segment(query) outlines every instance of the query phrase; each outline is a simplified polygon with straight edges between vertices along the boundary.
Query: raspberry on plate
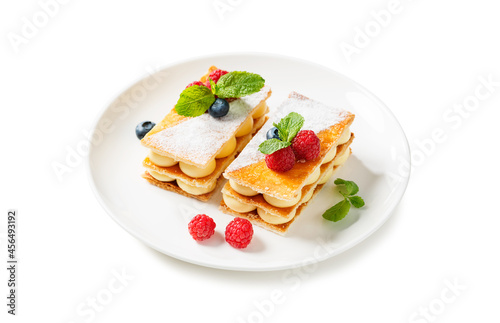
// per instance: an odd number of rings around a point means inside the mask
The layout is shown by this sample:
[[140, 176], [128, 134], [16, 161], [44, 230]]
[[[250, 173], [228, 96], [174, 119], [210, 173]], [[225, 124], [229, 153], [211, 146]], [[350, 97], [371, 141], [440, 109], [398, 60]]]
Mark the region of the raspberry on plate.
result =
[[308, 161], [316, 159], [320, 153], [320, 141], [316, 134], [311, 130], [301, 130], [296, 136], [293, 140], [291, 146], [297, 160], [306, 160]]
[[212, 218], [204, 214], [198, 214], [189, 222], [188, 226], [189, 232], [193, 238], [193, 239], [197, 241], [201, 241], [205, 240], [209, 238], [214, 234], [214, 230], [216, 225]]
[[229, 244], [235, 248], [241, 249], [246, 248], [252, 239], [253, 233], [253, 227], [249, 220], [237, 217], [229, 223], [226, 228], [225, 233], [225, 239]]
[[279, 172], [284, 172], [288, 171], [294, 167], [295, 163], [295, 155], [290, 145], [288, 147], [278, 150], [271, 154], [265, 156], [265, 161], [268, 168], [274, 171]]
[[191, 83], [186, 86], [186, 88], [188, 88], [195, 85], [204, 86], [206, 85], [200, 81], [195, 81]]

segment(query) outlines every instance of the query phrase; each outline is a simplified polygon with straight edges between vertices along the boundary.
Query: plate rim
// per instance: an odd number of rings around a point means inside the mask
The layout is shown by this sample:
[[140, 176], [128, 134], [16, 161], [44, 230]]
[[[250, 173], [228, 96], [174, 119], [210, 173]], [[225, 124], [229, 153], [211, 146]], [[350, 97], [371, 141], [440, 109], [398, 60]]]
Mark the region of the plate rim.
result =
[[[329, 252], [324, 256], [314, 260], [312, 263], [318, 263], [334, 257], [346, 251], [359, 244], [369, 237], [387, 222], [392, 216], [396, 207], [401, 203], [407, 189], [411, 175], [411, 151], [408, 139], [401, 124], [392, 111], [381, 99], [356, 81], [322, 64], [297, 57], [287, 55], [254, 51], [234, 51], [232, 52], [214, 53], [202, 55], [196, 55], [181, 59], [175, 60], [156, 69], [154, 73], [138, 77], [110, 100], [103, 106], [92, 123], [91, 134], [90, 138], [92, 138], [98, 126], [99, 122], [104, 116], [113, 102], [114, 102], [124, 93], [128, 91], [144, 79], [158, 72], [183, 64], [200, 60], [233, 56], [255, 56], [269, 58], [279, 58], [297, 62], [321, 68], [350, 82], [379, 103], [395, 122], [402, 135], [404, 146], [407, 153], [404, 157], [406, 162], [408, 162], [410, 170], [407, 175], [403, 177], [398, 185], [403, 188], [399, 190], [399, 194], [393, 198], [392, 202], [387, 209], [387, 215], [373, 227], [362, 235], [351, 240], [339, 248], [336, 248], [333, 252]], [[94, 195], [100, 205], [113, 220], [116, 223], [128, 233], [149, 247], [167, 256], [192, 264], [210, 268], [234, 271], [253, 272], [262, 272], [277, 271], [300, 267], [311, 264], [311, 262], [268, 267], [243, 267], [218, 265], [201, 261], [196, 261], [178, 254], [174, 254], [155, 245], [140, 233], [124, 224], [109, 208], [99, 193], [94, 177], [92, 173], [91, 156], [94, 148], [92, 144], [85, 159], [85, 167], [88, 180]]]

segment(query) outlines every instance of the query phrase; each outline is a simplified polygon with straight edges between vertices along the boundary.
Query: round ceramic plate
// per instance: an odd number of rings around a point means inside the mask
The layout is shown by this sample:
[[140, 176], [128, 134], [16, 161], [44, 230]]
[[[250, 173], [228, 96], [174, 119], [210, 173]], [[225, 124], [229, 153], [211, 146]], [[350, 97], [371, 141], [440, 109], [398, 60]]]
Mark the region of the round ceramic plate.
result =
[[[288, 57], [265, 54], [226, 54], [193, 59], [172, 65], [147, 76], [126, 90], [107, 107], [97, 121], [94, 130], [93, 142], [88, 159], [90, 181], [98, 199], [109, 215], [128, 232], [151, 247], [167, 255], [203, 266], [234, 270], [257, 271], [286, 269], [324, 260], [345, 251], [369, 236], [385, 222], [401, 199], [408, 184], [410, 155], [407, 140], [397, 120], [387, 107], [371, 93], [353, 81], [325, 67], [309, 62]], [[352, 145], [353, 155], [295, 221], [284, 238], [255, 226], [253, 240], [247, 248], [242, 250], [235, 249], [224, 241], [224, 229], [233, 217], [218, 211], [222, 193], [216, 193], [207, 204], [157, 188], [142, 178], [142, 161], [148, 152], [135, 136], [135, 126], [144, 120], [160, 121], [174, 105], [185, 86], [205, 73], [211, 64], [226, 70], [242, 70], [260, 74], [274, 91], [268, 103], [271, 109], [278, 106], [292, 90], [331, 106], [341, 107], [355, 114], [356, 118], [351, 128], [357, 137]], [[355, 181], [360, 187], [359, 195], [365, 199], [366, 206], [360, 209], [352, 209], [346, 218], [336, 223], [322, 219], [323, 212], [340, 200], [333, 181], [337, 177]], [[201, 243], [194, 241], [188, 233], [187, 224], [197, 213], [204, 213], [212, 217], [217, 224], [216, 233], [212, 238]]]

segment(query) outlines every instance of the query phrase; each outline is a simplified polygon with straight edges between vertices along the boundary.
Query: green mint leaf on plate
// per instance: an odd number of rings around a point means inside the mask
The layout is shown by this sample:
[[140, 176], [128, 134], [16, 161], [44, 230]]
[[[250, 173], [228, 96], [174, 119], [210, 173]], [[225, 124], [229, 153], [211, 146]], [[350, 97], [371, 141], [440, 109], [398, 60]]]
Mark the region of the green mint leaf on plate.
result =
[[352, 181], [348, 181], [340, 178], [338, 178], [333, 182], [337, 185], [344, 185], [346, 193], [343, 193], [339, 188], [339, 193], [343, 195], [344, 199], [324, 212], [323, 217], [328, 220], [336, 222], [341, 220], [348, 214], [351, 205], [357, 208], [362, 208], [365, 204], [364, 200], [358, 196], [354, 196], [359, 190], [358, 185]]
[[266, 140], [259, 145], [259, 151], [264, 154], [270, 154], [274, 153], [274, 152], [287, 147], [291, 145], [291, 144], [292, 143], [283, 141], [274, 138], [272, 139]]
[[264, 85], [265, 81], [260, 75], [252, 73], [240, 71], [233, 71], [221, 76], [216, 85], [214, 94], [221, 98], [237, 98], [241, 97], [260, 91]]
[[350, 203], [347, 199], [345, 199], [340, 202], [336, 204], [324, 212], [323, 217], [324, 218], [330, 221], [336, 222], [342, 220], [348, 213], [350, 209], [351, 204]]
[[178, 101], [175, 106], [175, 111], [180, 115], [188, 117], [194, 117], [202, 115], [215, 101], [215, 97], [211, 90], [204, 86], [194, 85], [183, 90]]
[[352, 196], [348, 197], [349, 200], [354, 207], [359, 208], [363, 207], [365, 204], [364, 200], [360, 197], [358, 196]]
[[343, 185], [345, 186], [346, 194], [347, 195], [349, 196], [357, 194], [359, 192], [359, 188], [357, 184], [352, 181], [342, 180], [344, 179], [338, 178], [333, 182], [337, 185]]
[[279, 135], [281, 140], [288, 142], [291, 142], [303, 126], [304, 122], [304, 118], [299, 114], [295, 112], [292, 112], [280, 120], [279, 124], [273, 124], [278, 130]]

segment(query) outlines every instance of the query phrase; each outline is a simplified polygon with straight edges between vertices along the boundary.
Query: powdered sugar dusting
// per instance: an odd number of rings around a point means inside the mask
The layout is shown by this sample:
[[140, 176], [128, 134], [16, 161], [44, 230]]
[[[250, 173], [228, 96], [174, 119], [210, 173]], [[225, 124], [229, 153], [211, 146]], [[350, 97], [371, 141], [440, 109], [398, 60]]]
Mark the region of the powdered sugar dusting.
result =
[[253, 108], [257, 106], [262, 100], [266, 99], [269, 94], [270, 90], [271, 90], [269, 86], [264, 86], [260, 91], [253, 94], [242, 97], [235, 101], [234, 102], [240, 101]]
[[228, 114], [220, 118], [213, 118], [207, 113], [200, 116], [192, 118], [177, 125], [170, 127], [150, 136], [150, 140], [152, 144], [157, 146], [161, 150], [175, 157], [176, 156], [189, 160], [195, 164], [202, 166], [207, 164], [228, 140], [233, 136], [236, 131], [246, 119], [251, 111], [263, 100], [267, 97], [271, 87], [264, 86], [259, 92], [246, 96], [229, 103], [230, 107]]
[[296, 112], [303, 116], [305, 120], [302, 129], [312, 130], [317, 133], [330, 127], [344, 120], [349, 113], [342, 109], [328, 106], [320, 102], [305, 98], [296, 92], [292, 92], [289, 96], [275, 111], [270, 114], [270, 118], [245, 148], [226, 170], [226, 172], [232, 172], [247, 166], [258, 162], [264, 159], [265, 155], [258, 151], [259, 145], [266, 140], [266, 135], [268, 130], [273, 127], [273, 122], [278, 123], [280, 119], [292, 112]]

